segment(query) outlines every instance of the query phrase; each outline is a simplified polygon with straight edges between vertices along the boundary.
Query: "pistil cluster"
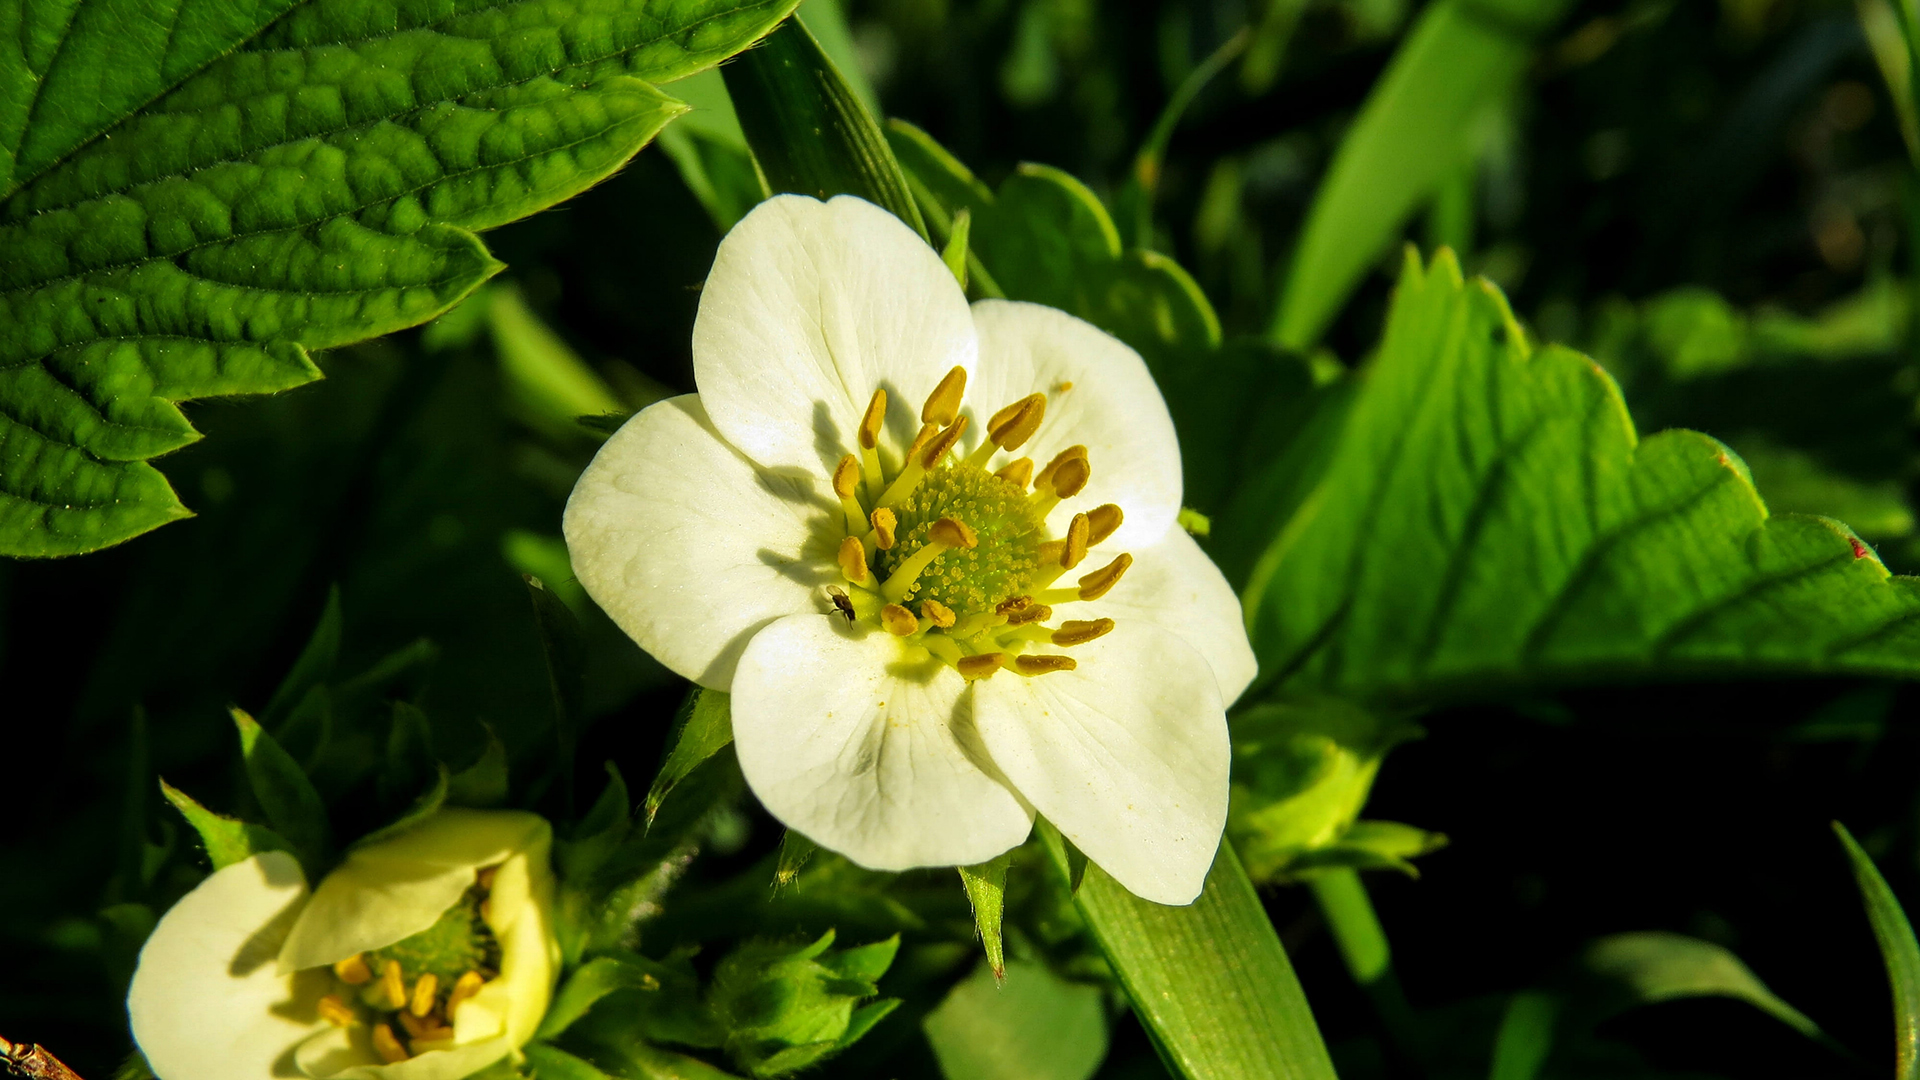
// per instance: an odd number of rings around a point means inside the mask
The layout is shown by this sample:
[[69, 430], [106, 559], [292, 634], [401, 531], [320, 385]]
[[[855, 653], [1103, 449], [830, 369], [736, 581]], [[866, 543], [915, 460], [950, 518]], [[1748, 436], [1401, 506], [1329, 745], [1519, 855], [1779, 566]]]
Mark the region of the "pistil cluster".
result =
[[955, 366], [924, 402], [919, 432], [890, 476], [878, 452], [888, 395], [876, 388], [858, 430], [859, 453], [843, 456], [832, 479], [846, 522], [836, 561], [850, 592], [832, 588], [835, 605], [852, 621], [866, 621], [921, 647], [972, 682], [1007, 668], [1027, 677], [1076, 668], [1075, 660], [1066, 654], [1033, 651], [1046, 645], [1069, 647], [1099, 638], [1115, 626], [1111, 619], [1053, 621], [1055, 606], [1098, 599], [1112, 589], [1133, 561], [1125, 552], [1065, 588], [1056, 583], [1118, 529], [1124, 516], [1119, 506], [1108, 503], [1074, 515], [1063, 536], [1050, 538], [1046, 521], [1057, 505], [1081, 494], [1092, 474], [1085, 446], [1069, 446], [1036, 472], [1034, 459], [1022, 456], [991, 470], [996, 453], [1017, 451], [1032, 438], [1045, 416], [1047, 397], [1039, 392], [1008, 405], [989, 419], [987, 437], [970, 455], [957, 453], [969, 421], [960, 411], [968, 375]]
[[385, 948], [352, 956], [333, 964], [333, 975], [340, 985], [319, 1000], [321, 1018], [341, 1028], [369, 1024], [371, 1046], [385, 1063], [396, 1063], [428, 1051], [453, 1046], [455, 1010], [498, 975], [501, 950], [485, 918], [496, 866], [478, 870], [474, 885], [430, 928]]

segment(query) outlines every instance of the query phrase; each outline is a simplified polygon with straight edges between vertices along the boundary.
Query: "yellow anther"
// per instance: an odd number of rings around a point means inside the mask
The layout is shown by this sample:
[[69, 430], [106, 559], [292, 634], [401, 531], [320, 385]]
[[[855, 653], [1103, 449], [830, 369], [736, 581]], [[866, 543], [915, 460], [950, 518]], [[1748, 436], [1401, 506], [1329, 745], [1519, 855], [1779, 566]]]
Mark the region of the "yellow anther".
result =
[[363, 985], [372, 979], [373, 975], [362, 954], [355, 954], [332, 965], [336, 976], [350, 985]]
[[925, 422], [905, 453], [905, 459], [910, 462], [918, 459], [919, 453], [940, 431], [940, 426]]
[[1012, 451], [1025, 444], [1037, 430], [1045, 416], [1046, 399], [1044, 394], [1035, 393], [1000, 410], [989, 420], [988, 429], [990, 441], [1001, 449]]
[[963, 657], [954, 665], [966, 681], [973, 681], [991, 676], [1005, 664], [1006, 658], [1004, 653], [994, 652]]
[[1071, 657], [1052, 654], [1024, 654], [1014, 658], [1013, 667], [1022, 675], [1035, 676], [1052, 672], [1074, 670], [1078, 663]]
[[875, 546], [879, 550], [890, 550], [896, 542], [897, 517], [893, 510], [882, 507], [873, 511], [870, 520], [874, 535]]
[[1071, 498], [1079, 494], [1090, 478], [1090, 465], [1085, 457], [1067, 460], [1054, 473], [1051, 482], [1054, 493], [1059, 499]]
[[871, 577], [866, 561], [864, 546], [858, 537], [849, 536], [842, 539], [837, 558], [838, 564], [844, 578], [853, 584], [864, 585], [868, 583]]
[[930, 546], [934, 544], [969, 549], [976, 548], [978, 541], [977, 535], [972, 528], [956, 518], [944, 517], [934, 523], [929, 529], [929, 538]]
[[1083, 644], [1103, 636], [1111, 631], [1116, 623], [1109, 617], [1093, 620], [1070, 620], [1063, 622], [1059, 628], [1051, 633], [1050, 639], [1053, 644], [1065, 647]]
[[1007, 613], [1007, 626], [1021, 626], [1044, 621], [1052, 617], [1053, 609], [1049, 606], [1042, 604], [1033, 604], [1018, 611]]
[[884, 389], [875, 389], [860, 423], [858, 431], [858, 443], [863, 450], [872, 450], [876, 448], [879, 435], [884, 421], [887, 404], [887, 396]]
[[1089, 548], [1091, 529], [1089, 514], [1077, 513], [1070, 523], [1059, 563], [1063, 569], [1074, 569], [1085, 557]]
[[432, 1017], [417, 1017], [409, 1012], [398, 1013], [398, 1019], [407, 1033], [410, 1043], [416, 1051], [421, 1049], [420, 1043], [450, 1038], [453, 1031]]
[[385, 962], [382, 973], [382, 991], [386, 1009], [393, 1010], [401, 1009], [406, 1005], [408, 997], [401, 966], [397, 960], [390, 959]]
[[387, 1023], [375, 1024], [372, 1033], [372, 1044], [375, 1051], [386, 1064], [394, 1064], [407, 1060], [411, 1056], [395, 1036], [391, 1027]]
[[1044, 542], [1037, 546], [1036, 552], [1038, 565], [1042, 567], [1058, 566], [1066, 546], [1066, 541], [1062, 540]]
[[955, 366], [943, 378], [926, 400], [921, 413], [922, 422], [945, 426], [954, 423], [963, 398], [968, 374], [963, 367]]
[[438, 988], [438, 977], [430, 972], [420, 975], [413, 989], [409, 1004], [409, 1010], [415, 1017], [423, 1017], [432, 1011]]
[[968, 425], [968, 417], [960, 416], [937, 436], [928, 443], [918, 461], [923, 469], [934, 469], [955, 446]]
[[1034, 478], [1034, 486], [1037, 491], [1043, 492], [1051, 488], [1054, 475], [1068, 461], [1076, 458], [1083, 459], [1087, 458], [1087, 448], [1083, 445], [1075, 445], [1067, 448], [1059, 453]]
[[995, 614], [1002, 615], [1008, 615], [1024, 610], [1034, 604], [1033, 596], [1027, 595], [1016, 595], [998, 603], [995, 608]]
[[1024, 457], [1015, 460], [994, 474], [999, 478], [1022, 489], [1027, 487], [1033, 477], [1034, 465], [1033, 459]]
[[449, 994], [445, 1009], [445, 1015], [452, 1020], [458, 1006], [478, 993], [486, 982], [478, 972], [471, 970], [461, 975], [455, 983]]
[[888, 632], [900, 637], [907, 637], [918, 631], [918, 621], [910, 610], [898, 604], [888, 604], [882, 608], [880, 617], [883, 625]]
[[1091, 528], [1088, 540], [1089, 545], [1097, 545], [1112, 535], [1121, 526], [1124, 516], [1119, 505], [1108, 503], [1095, 508], [1087, 513]]
[[847, 454], [841, 459], [832, 476], [832, 484], [835, 494], [843, 500], [850, 499], [855, 496], [860, 478], [859, 462], [853, 454]]
[[336, 1027], [346, 1027], [355, 1023], [357, 1018], [352, 1008], [336, 995], [329, 994], [321, 997], [317, 1003], [318, 1014], [323, 1020]]
[[941, 629], [950, 628], [955, 624], [956, 618], [955, 613], [949, 608], [935, 600], [927, 599], [921, 603], [921, 616]]
[[476, 885], [483, 891], [490, 891], [500, 866], [496, 864], [476, 870]]
[[1132, 555], [1123, 552], [1106, 566], [1079, 579], [1078, 595], [1081, 600], [1096, 600], [1112, 589], [1132, 563]]

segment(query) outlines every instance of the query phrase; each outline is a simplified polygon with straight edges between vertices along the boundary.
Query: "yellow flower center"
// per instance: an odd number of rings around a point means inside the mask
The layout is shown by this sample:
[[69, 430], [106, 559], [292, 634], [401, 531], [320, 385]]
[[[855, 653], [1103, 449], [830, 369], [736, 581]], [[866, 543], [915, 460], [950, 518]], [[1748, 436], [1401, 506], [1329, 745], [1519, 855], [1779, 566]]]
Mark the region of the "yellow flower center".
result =
[[1082, 493], [1092, 473], [1085, 446], [1068, 447], [1037, 472], [1030, 458], [1019, 458], [989, 471], [996, 453], [1016, 451], [1034, 435], [1045, 415], [1047, 398], [1037, 392], [995, 413], [980, 448], [961, 459], [957, 451], [969, 420], [960, 414], [967, 374], [957, 366], [941, 382], [922, 407], [922, 427], [891, 475], [882, 463], [879, 446], [887, 400], [885, 391], [876, 389], [858, 430], [860, 454], [847, 454], [834, 471], [833, 487], [842, 505], [845, 525], [836, 560], [851, 591], [829, 588], [833, 607], [851, 621], [865, 621], [920, 646], [971, 681], [1008, 668], [1028, 676], [1075, 668], [1071, 656], [1030, 651], [1043, 643], [1066, 647], [1090, 641], [1113, 629], [1111, 619], [1071, 620], [1049, 627], [1055, 605], [1099, 598], [1115, 585], [1133, 560], [1125, 553], [1066, 588], [1054, 583], [1118, 528], [1124, 514], [1111, 503], [1074, 515], [1063, 536], [1050, 537], [1046, 520], [1057, 505]]

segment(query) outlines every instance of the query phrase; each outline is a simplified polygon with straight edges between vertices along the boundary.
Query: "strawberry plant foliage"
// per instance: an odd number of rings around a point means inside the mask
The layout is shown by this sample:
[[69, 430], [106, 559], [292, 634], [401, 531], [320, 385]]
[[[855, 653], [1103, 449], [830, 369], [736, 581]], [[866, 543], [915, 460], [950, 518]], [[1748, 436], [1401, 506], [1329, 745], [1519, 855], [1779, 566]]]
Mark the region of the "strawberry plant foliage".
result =
[[1640, 440], [1613, 381], [1592, 361], [1564, 347], [1533, 348], [1494, 286], [1464, 281], [1454, 256], [1444, 250], [1426, 266], [1409, 254], [1383, 339], [1319, 487], [1263, 556], [1243, 598], [1264, 681], [1285, 693], [1324, 693], [1380, 705], [1424, 702], [1532, 685], [1657, 677], [1832, 673], [1920, 676], [1920, 579], [1892, 576], [1868, 546], [1838, 521], [1801, 515], [1770, 515], [1737, 456], [1707, 435], [1675, 429]]
[[155, 23], [150, 3], [133, 19], [122, 0], [78, 0], [48, 5], [0, 0], [0, 197], [0, 555], [39, 557], [80, 553], [115, 544], [190, 513], [149, 460], [199, 437], [176, 403], [199, 397], [280, 391], [320, 377], [310, 353], [419, 324], [449, 308], [501, 268], [474, 234], [552, 205], [609, 176], [685, 107], [653, 86], [697, 72], [744, 48], [790, 12], [796, 0], [264, 0], [251, 6], [181, 1]]

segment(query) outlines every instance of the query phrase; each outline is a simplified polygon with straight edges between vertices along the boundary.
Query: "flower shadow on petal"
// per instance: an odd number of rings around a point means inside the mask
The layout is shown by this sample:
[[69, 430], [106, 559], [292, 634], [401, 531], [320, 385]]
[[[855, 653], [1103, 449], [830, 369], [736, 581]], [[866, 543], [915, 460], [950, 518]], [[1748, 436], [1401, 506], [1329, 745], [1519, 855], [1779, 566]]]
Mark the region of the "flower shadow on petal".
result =
[[[309, 895], [303, 893], [292, 900], [244, 942], [234, 955], [229, 965], [229, 975], [243, 979], [265, 964], [276, 962], [281, 949], [309, 899]], [[281, 888], [305, 881], [295, 871], [289, 872], [276, 863], [264, 863], [264, 875], [270, 887]]]

